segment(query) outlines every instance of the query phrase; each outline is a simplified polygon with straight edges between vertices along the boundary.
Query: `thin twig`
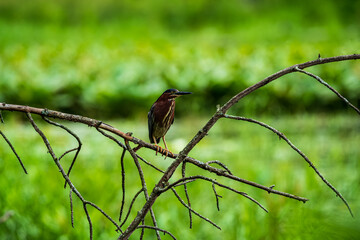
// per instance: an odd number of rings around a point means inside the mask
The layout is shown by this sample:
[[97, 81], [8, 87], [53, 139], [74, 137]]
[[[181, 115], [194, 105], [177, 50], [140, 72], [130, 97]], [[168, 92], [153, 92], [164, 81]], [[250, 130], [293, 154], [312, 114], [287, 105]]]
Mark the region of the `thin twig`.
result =
[[97, 132], [98, 131], [103, 135], [117, 143], [118, 145], [124, 149], [127, 149], [125, 145], [114, 137], [108, 134], [102, 130], [98, 127], [96, 127]]
[[146, 164], [153, 168], [159, 172], [163, 173], [165, 172], [151, 163], [147, 161], [141, 156], [137, 154], [136, 155], [138, 158], [139, 159], [145, 163]]
[[4, 123], [4, 121], [1, 110], [0, 111], [0, 119], [1, 123]]
[[212, 164], [214, 163], [219, 165], [225, 169], [231, 176], [232, 174], [232, 173], [227, 166], [223, 163], [217, 160], [214, 160], [206, 162], [206, 164]]
[[[143, 240], [144, 235], [145, 231], [145, 228], [143, 228], [141, 229], [140, 240]], [[145, 225], [145, 221], [143, 218], [142, 223], [142, 225]]]
[[89, 201], [83, 201], [87, 204], [88, 204], [99, 211], [101, 213], [116, 226], [116, 228], [120, 230], [122, 232], [121, 230], [115, 221], [106, 213], [99, 207], [95, 204]]
[[219, 202], [219, 198], [222, 198], [222, 196], [218, 194], [215, 187], [215, 183], [212, 183], [212, 187], [215, 197], [216, 201], [216, 205], [219, 212], [220, 211]]
[[[59, 159], [59, 160], [63, 157], [68, 153], [73, 151], [76, 150], [76, 152], [74, 157], [72, 161], [68, 170], [67, 175], [69, 176], [72, 169], [74, 165], [80, 151], [81, 151], [82, 143], [79, 137], [73, 132], [70, 129], [59, 123], [52, 121], [47, 118], [43, 116], [42, 117], [43, 119], [50, 124], [62, 128], [75, 138], [78, 143], [78, 147], [70, 150], [64, 153]], [[64, 188], [66, 188], [67, 183], [65, 180]]]
[[353, 215], [352, 211], [351, 209], [347, 202], [336, 188], [331, 185], [319, 171], [315, 166], [304, 153], [295, 146], [283, 133], [272, 127], [262, 122], [249, 118], [241, 117], [239, 116], [223, 115], [224, 118], [226, 118], [245, 121], [254, 123], [266, 128], [276, 134], [282, 139], [294, 150], [304, 159], [315, 172], [328, 187], [339, 196], [344, 203], [347, 207], [351, 215], [352, 217]]
[[15, 149], [11, 143], [3, 133], [0, 129], [0, 134], [8, 144], [18, 160], [26, 175], [27, 173], [27, 171], [22, 161], [17, 153]]
[[164, 192], [171, 188], [172, 190], [174, 186], [181, 182], [196, 179], [201, 179], [207, 181], [208, 181], [221, 187], [229, 190], [243, 196], [247, 198], [256, 204], [266, 212], [268, 212], [266, 208], [261, 205], [258, 201], [248, 195], [247, 193], [239, 191], [226, 185], [222, 184], [211, 178], [206, 177], [201, 175], [197, 175], [193, 176], [182, 178], [178, 180], [173, 183], [168, 185], [167, 187], [162, 190], [162, 192]]
[[48, 152], [56, 162], [58, 160], [49, 142], [47, 138], [34, 121], [30, 113], [28, 111], [26, 114], [30, 122], [35, 130], [40, 136], [45, 144], [48, 150]]
[[194, 179], [190, 179], [192, 180], [188, 180], [177, 184], [172, 187], [177, 187], [185, 185], [188, 183], [190, 183], [196, 180]]
[[120, 210], [119, 217], [119, 222], [121, 222], [122, 214], [123, 214], [123, 210], [125, 202], [125, 173], [124, 162], [124, 158], [126, 151], [126, 149], [123, 149], [123, 150], [120, 161], [121, 166], [122, 184], [122, 198]]
[[71, 188], [70, 189], [69, 197], [70, 201], [70, 205], [71, 219], [71, 224], [74, 229], [74, 217], [73, 208], [72, 193], [73, 192]]
[[133, 205], [135, 201], [138, 196], [143, 190], [143, 188], [139, 190], [134, 196], [131, 202], [127, 213], [124, 220], [123, 221], [120, 225], [120, 229], [123, 226], [128, 218], [128, 216], [129, 216]]
[[86, 214], [89, 225], [90, 236], [90, 240], [94, 239], [93, 238], [93, 228], [91, 218], [88, 212], [85, 201], [83, 204], [83, 207]]
[[171, 189], [175, 195], [182, 205], [186, 207], [188, 209], [193, 213], [199, 217], [207, 222], [208, 222], [220, 230], [221, 230], [221, 227], [220, 227], [212, 221], [209, 219], [203, 216], [194, 210], [185, 203], [178, 194], [174, 188], [171, 188]]
[[64, 152], [59, 158], [59, 161], [65, 156], [70, 153], [77, 150], [79, 148], [75, 147], [77, 148], [73, 148]]
[[[188, 204], [188, 205], [191, 209], [191, 204], [187, 188], [186, 182], [184, 182], [184, 188], [185, 194]], [[186, 162], [183, 162], [182, 165], [182, 175], [183, 179], [185, 177], [186, 167]], [[190, 225], [189, 227], [191, 230], [192, 226], [192, 214], [190, 209], [189, 211], [189, 223]]]
[[141, 228], [145, 229], [144, 228], [156, 230], [163, 232], [165, 233], [163, 234], [168, 234], [170, 236], [174, 239], [176, 240], [175, 236], [168, 231], [167, 231], [163, 229], [151, 226], [145, 225], [140, 225], [136, 228]]
[[318, 76], [316, 75], [299, 68], [300, 67], [295, 67], [296, 71], [303, 73], [315, 79], [320, 83], [325, 86], [334, 93], [342, 100], [353, 109], [360, 115], [360, 110], [356, 107], [349, 101], [344, 97], [337, 91], [326, 82]]

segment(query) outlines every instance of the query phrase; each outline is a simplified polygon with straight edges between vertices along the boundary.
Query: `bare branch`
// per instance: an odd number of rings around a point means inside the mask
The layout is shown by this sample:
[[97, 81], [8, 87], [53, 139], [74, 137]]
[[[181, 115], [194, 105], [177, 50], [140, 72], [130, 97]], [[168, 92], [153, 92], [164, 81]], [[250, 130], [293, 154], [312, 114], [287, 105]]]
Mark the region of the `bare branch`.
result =
[[120, 225], [120, 228], [123, 226], [128, 218], [128, 216], [129, 216], [133, 205], [135, 201], [138, 196], [143, 190], [143, 188], [139, 190], [134, 196], [131, 202], [127, 213], [124, 220]]
[[[122, 143], [112, 136], [106, 133], [99, 128], [97, 127], [96, 129], [102, 134], [107, 137], [114, 141], [115, 142], [120, 146], [125, 149], [127, 149], [125, 145], [122, 144]], [[139, 155], [137, 153], [136, 156], [146, 164], [158, 171], [164, 173], [164, 171], [158, 168], [154, 165], [147, 161]], [[134, 151], [135, 153], [135, 148], [133, 149]]]
[[119, 222], [121, 222], [122, 214], [123, 214], [123, 210], [125, 202], [125, 173], [124, 162], [124, 158], [126, 151], [126, 149], [123, 149], [123, 150], [120, 161], [121, 165], [122, 184], [122, 198], [120, 210], [119, 217]]
[[25, 173], [26, 175], [27, 173], [27, 171], [22, 161], [17, 153], [15, 149], [11, 143], [3, 133], [0, 129], [0, 134], [4, 139], [7, 143], [15, 155], [19, 162]]
[[56, 161], [58, 160], [48, 140], [44, 134], [38, 127], [34, 121], [30, 113], [28, 111], [26, 114], [30, 122], [35, 130], [40, 136], [45, 144], [48, 150], [48, 151], [54, 160]]
[[[186, 181], [182, 183], [184, 183], [184, 190], [185, 194], [188, 204], [188, 205], [191, 209], [191, 204], [188, 192], [186, 183], [188, 182]], [[185, 160], [182, 164], [182, 175], [183, 179], [185, 177], [186, 167], [186, 163]], [[192, 226], [192, 215], [190, 209], [189, 211], [189, 223], [190, 225], [189, 227], [191, 230]]]
[[77, 146], [76, 148], [73, 148], [66, 151], [59, 157], [59, 161], [68, 154], [74, 151], [78, 150]]
[[188, 183], [194, 182], [196, 180], [194, 179], [190, 179], [192, 180], [188, 180], [177, 184], [172, 187], [177, 187], [185, 185]]
[[[125, 140], [125, 144], [128, 150], [133, 158], [136, 166], [139, 173], [140, 178], [146, 201], [150, 200], [149, 199], [149, 196], [144, 176], [142, 169], [135, 152], [133, 150], [130, 146], [128, 140]], [[150, 208], [150, 212], [153, 223], [155, 227], [158, 227], [157, 224], [154, 212], [153, 212], [152, 208]], [[162, 239], [161, 238], [158, 231], [155, 231], [158, 239]]]
[[216, 203], [218, 211], [220, 211], [219, 202], [219, 198], [222, 198], [222, 196], [218, 194], [215, 187], [215, 183], [212, 183], [212, 188], [216, 199]]
[[136, 155], [138, 158], [139, 159], [144, 162], [144, 163], [148, 165], [159, 172], [163, 173], [165, 172], [151, 163], [147, 161], [142, 157], [140, 155], [136, 154]]
[[181, 182], [191, 180], [197, 179], [201, 179], [207, 181], [208, 181], [221, 187], [229, 190], [234, 192], [247, 198], [256, 204], [266, 212], [268, 212], [260, 203], [248, 195], [247, 193], [239, 191], [228, 186], [220, 183], [215, 180], [204, 176], [198, 175], [194, 176], [193, 176], [182, 178], [178, 180], [173, 183], [168, 185], [167, 187], [162, 190], [164, 192], [171, 188], [172, 190], [174, 186]]
[[114, 137], [106, 133], [98, 127], [96, 127], [96, 130], [100, 132], [101, 134], [117, 143], [118, 145], [124, 149], [127, 149], [126, 146]]
[[72, 193], [73, 192], [71, 188], [70, 187], [69, 197], [70, 201], [70, 205], [71, 219], [71, 224], [74, 229], [74, 219], [73, 208]]
[[[75, 156], [74, 157], [68, 170], [67, 175], [69, 176], [75, 162], [81, 149], [82, 145], [82, 143], [79, 137], [73, 132], [68, 128], [61, 124], [50, 120], [47, 118], [43, 116], [42, 117], [43, 119], [50, 124], [54, 125], [63, 129], [66, 131], [76, 139], [78, 143], [78, 147], [77, 147], [65, 152], [59, 159], [59, 160], [63, 157], [68, 153], [76, 150]], [[66, 188], [66, 182], [65, 180], [64, 188]]]
[[282, 133], [276, 129], [266, 124], [256, 120], [248, 118], [236, 116], [227, 115], [223, 115], [224, 118], [226, 118], [245, 121], [254, 123], [266, 128], [270, 130], [275, 133], [282, 139], [294, 150], [304, 159], [315, 172], [328, 187], [339, 196], [344, 203], [347, 207], [351, 215], [352, 216], [354, 215], [353, 214], [350, 207], [347, 202], [343, 197], [337, 190], [337, 189], [330, 184], [314, 165], [304, 153], [300, 150]]
[[[145, 231], [145, 228], [143, 228], [141, 229], [140, 240], [143, 240], [144, 235]], [[143, 218], [142, 223], [142, 225], [145, 225], [145, 221]]]
[[174, 239], [176, 240], [175, 236], [168, 231], [167, 231], [163, 229], [151, 226], [144, 225], [140, 225], [136, 228], [141, 228], [145, 229], [143, 228], [151, 229], [163, 232], [169, 235]]
[[96, 209], [101, 213], [109, 220], [111, 221], [116, 228], [117, 229], [118, 229], [122, 232], [120, 228], [114, 220], [106, 213], [99, 207], [95, 204], [89, 201], [84, 201], [85, 204], [88, 204]]
[[28, 111], [26, 114], [30, 122], [35, 130], [40, 136], [45, 144], [50, 154], [58, 167], [63, 176], [70, 185], [70, 187], [82, 201], [83, 203], [84, 210], [87, 217], [89, 223], [90, 235], [90, 240], [92, 240], [92, 226], [91, 219], [88, 213], [86, 206], [86, 202], [84, 198], [81, 195], [75, 188], [72, 184], [69, 178], [63, 169], [58, 160], [48, 140], [44, 134], [38, 127], [34, 121], [30, 113]]
[[283, 76], [296, 71], [297, 68], [302, 69], [318, 65], [335, 62], [360, 59], [360, 54], [354, 54], [352, 55], [345, 55], [327, 58], [318, 58], [312, 61], [310, 61], [303, 63], [294, 65], [282, 70], [267, 77], [261, 81], [247, 88], [236, 95], [232, 98], [220, 109], [221, 113], [225, 114], [227, 110], [233, 106], [235, 104], [241, 99], [246, 96], [260, 88], [277, 79], [278, 79]]
[[70, 188], [69, 198], [70, 200], [70, 213], [71, 217], [70, 215], [71, 221], [71, 225], [74, 229], [74, 213], [72, 199], [72, 189]]
[[0, 111], [0, 119], [1, 123], [5, 123], [4, 122], [1, 110]]
[[[133, 158], [139, 173], [142, 186], [142, 188], [144, 191], [145, 196], [146, 200], [147, 201], [149, 197], [145, 181], [143, 172], [140, 165], [138, 161], [138, 157], [137, 155], [130, 146], [127, 139], [125, 139], [125, 145], [124, 145], [119, 141], [117, 139], [101, 130], [97, 125], [96, 129], [102, 134], [115, 142], [121, 147], [124, 149], [121, 159], [122, 179], [123, 197], [121, 205], [119, 217], [119, 221], [121, 221], [122, 214], [124, 205], [125, 195], [125, 175], [123, 163], [124, 153], [125, 155], [125, 150], [128, 150]], [[156, 227], [157, 227], [156, 218], [155, 220], [155, 215], [152, 209], [150, 210], [152, 219], [155, 226]], [[142, 158], [139, 159], [143, 160], [143, 161], [157, 170], [158, 170], [162, 171]], [[157, 238], [160, 239], [160, 235], [157, 231]], [[124, 224], [126, 220], [126, 218], [123, 223]], [[111, 125], [106, 125], [109, 126]]]
[[206, 162], [206, 164], [217, 164], [224, 168], [231, 176], [232, 174], [228, 167], [223, 163], [217, 160], [214, 160]]
[[94, 239], [93, 238], [93, 230], [91, 218], [88, 212], [85, 201], [83, 204], [84, 211], [86, 214], [89, 225], [90, 236], [90, 240]]
[[30, 113], [28, 111], [26, 114], [29, 120], [36, 132], [40, 135], [48, 150], [48, 151], [53, 159], [59, 170], [66, 181], [69, 185], [72, 190], [78, 197], [83, 203], [85, 213], [87, 217], [89, 223], [90, 233], [90, 239], [92, 239], [92, 225], [90, 217], [87, 210], [86, 205], [87, 204], [91, 205], [99, 211], [107, 218], [119, 229], [119, 227], [114, 220], [101, 209], [96, 205], [84, 199], [80, 193], [75, 187], [62, 167], [51, 146], [48, 140], [44, 134], [39, 128], [34, 121]]
[[195, 165], [207, 171], [214, 173], [219, 176], [222, 176], [226, 178], [252, 186], [266, 191], [269, 193], [271, 193], [279, 195], [301, 201], [305, 203], [308, 199], [291, 194], [275, 190], [275, 189], [268, 187], [262, 185], [248, 180], [237, 177], [238, 176], [228, 174], [227, 171], [216, 168], [209, 165], [193, 158], [187, 156], [186, 161]]
[[186, 207], [188, 209], [193, 213], [202, 219], [208, 222], [220, 230], [222, 229], [216, 224], [212, 221], [205, 217], [195, 211], [184, 202], [178, 194], [174, 188], [171, 188], [171, 189], [175, 195], [182, 205]]
[[329, 89], [334, 93], [342, 100], [353, 109], [360, 115], [360, 110], [356, 107], [349, 101], [344, 97], [337, 91], [326, 82], [318, 76], [306, 71], [299, 68], [299, 67], [295, 67], [296, 71], [303, 73], [315, 79], [323, 85], [327, 87]]

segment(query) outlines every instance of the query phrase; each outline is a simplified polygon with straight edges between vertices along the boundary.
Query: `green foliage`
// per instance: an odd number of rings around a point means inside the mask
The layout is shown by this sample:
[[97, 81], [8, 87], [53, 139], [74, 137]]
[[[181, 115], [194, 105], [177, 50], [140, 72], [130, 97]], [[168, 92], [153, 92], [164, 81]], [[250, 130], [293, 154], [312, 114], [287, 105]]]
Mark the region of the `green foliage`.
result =
[[[359, 48], [359, 10], [352, 1], [327, 1], [319, 9], [319, 1], [293, 1], [291, 5], [284, 1], [216, 1], [174, 1], [167, 3], [163, 1], [91, 1], [53, 1], [37, 0], [24, 3], [19, 0], [5, 0], [0, 6], [0, 101], [45, 107], [75, 113], [100, 117], [132, 116], [139, 112], [146, 112], [157, 97], [166, 89], [172, 87], [194, 92], [193, 96], [181, 99], [182, 103], [178, 105], [178, 112], [188, 110], [194, 113], [207, 114], [213, 112], [217, 104], [222, 104], [235, 94], [275, 72], [288, 66], [317, 58], [319, 52], [324, 57], [355, 53]], [[307, 76], [296, 73], [268, 86], [260, 93], [249, 97], [248, 101], [238, 105], [237, 112], [289, 112], [343, 109], [343, 104], [329, 91]], [[360, 75], [359, 64], [348, 62], [316, 67], [312, 70], [338, 89], [353, 102], [359, 103]]]
[[[262, 203], [270, 212], [266, 213], [248, 200], [218, 187], [217, 193], [223, 196], [220, 200], [220, 213], [216, 209], [215, 198], [210, 184], [200, 181], [188, 184], [193, 208], [217, 223], [223, 228], [219, 231], [194, 215], [193, 229], [188, 229], [188, 212], [170, 192], [159, 197], [154, 207], [159, 225], [175, 234], [180, 239], [344, 239], [358, 239], [360, 235], [358, 218], [352, 218], [341, 201], [315, 174], [301, 158], [273, 133], [256, 125], [224, 119], [210, 131], [209, 135], [191, 152], [191, 156], [203, 161], [222, 160], [237, 176], [268, 186], [275, 184], [275, 189], [302, 196], [311, 199], [306, 204], [278, 196], [238, 183], [234, 183], [212, 175], [208, 175], [239, 190], [247, 193]], [[87, 221], [80, 202], [73, 194], [74, 204], [75, 229], [71, 228], [70, 217], [69, 191], [63, 189], [63, 180], [40, 138], [29, 125], [13, 120], [5, 113], [5, 125], [1, 124], [0, 128], [12, 142], [22, 159], [29, 173], [25, 175], [15, 157], [5, 142], [0, 139], [0, 216], [9, 211], [14, 211], [14, 216], [4, 223], [0, 224], [0, 239], [88, 239], [89, 233]], [[355, 113], [339, 115], [296, 115], [277, 117], [264, 116], [259, 119], [279, 129], [310, 158], [327, 179], [339, 190], [348, 201], [355, 215], [360, 211], [359, 161], [360, 151], [358, 147], [360, 125]], [[83, 142], [83, 148], [71, 175], [71, 179], [86, 199], [95, 203], [117, 220], [121, 200], [120, 159], [121, 151], [116, 144], [100, 135], [96, 130], [77, 124], [67, 125], [80, 136]], [[179, 151], [204, 123], [206, 119], [186, 119], [176, 122], [168, 134], [167, 141], [171, 150]], [[61, 130], [49, 125], [42, 125], [40, 118], [35, 117], [36, 121], [47, 136], [58, 156], [66, 150], [75, 146], [77, 142]], [[116, 239], [118, 235], [111, 224], [100, 214], [89, 207], [94, 227], [94, 239]], [[140, 181], [132, 158], [127, 154], [125, 158], [127, 202], [140, 188]], [[125, 132], [130, 131], [137, 137], [146, 139], [147, 135], [146, 123], [119, 119], [110, 123]], [[138, 151], [149, 161], [164, 169], [171, 163], [171, 159], [163, 160], [162, 156], [155, 156], [153, 151], [142, 149]], [[151, 189], [161, 176], [142, 163], [147, 185]], [[204, 173], [188, 164], [188, 175]], [[73, 155], [62, 158], [62, 163], [67, 169]], [[135, 209], [139, 208], [145, 200], [141, 195], [135, 204]], [[153, 239], [154, 233], [147, 229], [145, 239]], [[180, 186], [177, 191], [184, 197], [183, 190]], [[132, 239], [138, 239], [138, 230]], [[181, 172], [176, 172], [175, 176], [180, 177]], [[135, 217], [135, 211], [129, 218]], [[165, 235], [163, 239], [171, 239]]]

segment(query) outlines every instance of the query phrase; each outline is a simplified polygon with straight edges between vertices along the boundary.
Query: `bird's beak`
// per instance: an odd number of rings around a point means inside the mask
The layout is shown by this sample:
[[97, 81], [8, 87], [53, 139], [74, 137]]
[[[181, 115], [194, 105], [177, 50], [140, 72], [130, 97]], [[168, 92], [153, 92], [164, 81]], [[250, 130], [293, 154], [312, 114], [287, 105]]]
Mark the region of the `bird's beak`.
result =
[[180, 92], [176, 92], [171, 95], [173, 95], [177, 97], [178, 96], [186, 95], [191, 94], [193, 93], [191, 92], [186, 92], [178, 91]]

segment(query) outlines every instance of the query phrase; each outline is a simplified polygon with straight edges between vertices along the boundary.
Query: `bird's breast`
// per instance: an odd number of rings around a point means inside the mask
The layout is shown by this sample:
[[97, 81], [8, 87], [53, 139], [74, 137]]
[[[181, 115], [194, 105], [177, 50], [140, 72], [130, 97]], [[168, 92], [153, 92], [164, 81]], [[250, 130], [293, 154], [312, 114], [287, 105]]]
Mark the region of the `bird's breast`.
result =
[[174, 116], [175, 105], [175, 101], [173, 100], [169, 101], [164, 101], [158, 102], [156, 107], [155, 110], [155, 117], [157, 121], [155, 121], [159, 123], [161, 122], [163, 126], [170, 126], [173, 120]]

